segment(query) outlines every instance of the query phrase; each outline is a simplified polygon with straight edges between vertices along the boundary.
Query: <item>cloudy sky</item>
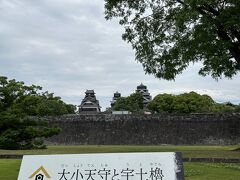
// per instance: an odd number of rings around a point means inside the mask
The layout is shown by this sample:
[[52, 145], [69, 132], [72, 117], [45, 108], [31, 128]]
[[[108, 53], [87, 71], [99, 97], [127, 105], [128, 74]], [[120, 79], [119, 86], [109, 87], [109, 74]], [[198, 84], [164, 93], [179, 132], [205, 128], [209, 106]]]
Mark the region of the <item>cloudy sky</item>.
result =
[[115, 91], [121, 92], [123, 96], [127, 96], [132, 93], [141, 82], [148, 86], [150, 93], [154, 96], [160, 93], [171, 93], [178, 94], [184, 92], [195, 91], [201, 94], [207, 94], [213, 97], [214, 101], [221, 102], [230, 101], [237, 104], [240, 103], [240, 76], [239, 74], [232, 79], [223, 79], [216, 81], [209, 77], [200, 77], [197, 72], [200, 65], [190, 66], [183, 74], [178, 76], [175, 81], [168, 81], [156, 79], [151, 75], [145, 75], [141, 65], [134, 60], [134, 53], [129, 44], [121, 40], [121, 33], [124, 31], [116, 21], [106, 21], [104, 18], [104, 4], [103, 0], [0, 0], [0, 75], [2, 75], [22, 81], [29, 85], [36, 84], [62, 98], [66, 102], [79, 105], [83, 97], [86, 89], [94, 89], [103, 109], [110, 106], [110, 101]]

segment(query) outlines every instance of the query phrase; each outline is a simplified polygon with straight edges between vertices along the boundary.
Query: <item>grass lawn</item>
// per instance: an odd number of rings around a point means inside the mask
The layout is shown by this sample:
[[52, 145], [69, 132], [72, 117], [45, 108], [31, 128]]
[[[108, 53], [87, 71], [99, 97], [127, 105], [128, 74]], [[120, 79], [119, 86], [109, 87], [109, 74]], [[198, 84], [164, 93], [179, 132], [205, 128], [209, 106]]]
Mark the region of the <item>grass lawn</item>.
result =
[[220, 164], [206, 163], [184, 163], [185, 179], [188, 180], [239, 180], [240, 178], [240, 164], [230, 164], [224, 163]]
[[[240, 164], [222, 164], [202, 163], [184, 163], [184, 167], [186, 180], [239, 180], [240, 174]], [[0, 159], [0, 179], [3, 180], [16, 180], [17, 178], [20, 166], [21, 160], [9, 159]]]
[[17, 159], [19, 160], [11, 159], [0, 159], [0, 180], [16, 180], [17, 178], [20, 167], [21, 160]]
[[92, 153], [115, 152], [178, 152], [176, 151], [182, 152], [184, 158], [185, 157], [200, 157], [223, 158], [240, 158], [240, 151], [235, 151], [233, 150], [240, 147], [240, 145], [232, 146], [175, 146], [171, 145], [147, 146], [129, 146], [125, 145], [121, 146], [120, 145], [116, 146], [100, 145], [101, 146], [93, 145], [82, 145], [80, 146], [49, 146], [48, 149], [38, 150], [0, 150], [0, 154], [67, 154], [88, 153]]

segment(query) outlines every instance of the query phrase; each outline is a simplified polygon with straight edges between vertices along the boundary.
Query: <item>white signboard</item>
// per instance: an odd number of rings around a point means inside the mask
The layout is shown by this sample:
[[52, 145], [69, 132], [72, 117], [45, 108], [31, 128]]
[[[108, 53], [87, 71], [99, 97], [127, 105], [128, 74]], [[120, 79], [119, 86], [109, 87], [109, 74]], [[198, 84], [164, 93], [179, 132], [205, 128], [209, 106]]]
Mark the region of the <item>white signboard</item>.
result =
[[178, 153], [105, 153], [103, 154], [82, 154], [60, 155], [30, 155], [24, 156], [22, 162], [18, 178], [18, 180], [180, 180], [184, 179], [183, 174], [183, 169], [181, 159], [178, 155]]

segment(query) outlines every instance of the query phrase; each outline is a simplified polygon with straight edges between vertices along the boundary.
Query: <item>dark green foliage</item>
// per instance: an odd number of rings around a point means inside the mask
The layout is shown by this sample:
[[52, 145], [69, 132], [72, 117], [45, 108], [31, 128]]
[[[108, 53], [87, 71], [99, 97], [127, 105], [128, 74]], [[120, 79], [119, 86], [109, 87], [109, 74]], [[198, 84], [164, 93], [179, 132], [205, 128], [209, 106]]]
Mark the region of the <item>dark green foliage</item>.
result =
[[33, 116], [60, 115], [64, 114], [73, 113], [75, 106], [66, 104], [62, 101], [60, 97], [56, 97], [51, 93], [45, 92], [40, 94], [39, 92], [42, 88], [34, 85], [30, 86], [26, 86], [23, 82], [19, 82], [15, 80], [9, 80], [5, 77], [0, 76], [0, 148], [9, 149], [23, 149], [40, 148], [44, 148], [43, 139], [57, 134], [61, 131], [58, 127], [51, 126], [51, 128], [46, 121], [39, 119], [33, 118]]
[[235, 106], [227, 104], [220, 104], [216, 103], [216, 105], [215, 103], [213, 107], [212, 105], [211, 112], [221, 112], [225, 113], [230, 112], [237, 112], [237, 108], [236, 107], [238, 106]]
[[76, 106], [71, 104], [66, 104], [65, 106], [68, 114], [75, 114], [76, 108]]
[[0, 148], [3, 149], [25, 149], [42, 148], [46, 146], [43, 143], [43, 138], [45, 138], [58, 134], [61, 130], [57, 127], [49, 127], [47, 122], [42, 120], [40, 120], [30, 119], [26, 117], [22, 117], [16, 114], [17, 115], [10, 114], [3, 112], [4, 113], [0, 113]]
[[0, 76], [0, 108], [1, 106], [0, 112], [6, 111], [12, 114], [17, 114], [35, 116], [54, 115], [58, 115], [74, 113], [76, 107], [73, 105], [64, 103], [60, 97], [55, 96], [51, 93], [46, 92], [40, 93], [39, 92], [42, 88], [39, 86], [32, 85], [27, 87], [23, 82], [19, 82], [15, 80], [9, 80], [5, 77]]
[[239, 108], [240, 106], [239, 105], [235, 105], [229, 102], [221, 104], [219, 103], [214, 102], [212, 98], [210, 96], [206, 95], [201, 95], [194, 92], [189, 92], [191, 93], [184, 93], [179, 95], [165, 94], [160, 94], [155, 97], [148, 105], [148, 108], [153, 111], [159, 113], [221, 113], [236, 112], [240, 112]]
[[116, 111], [123, 111], [121, 110], [129, 111], [135, 113], [140, 113], [143, 109], [143, 97], [141, 93], [134, 93], [129, 96], [127, 97], [122, 97], [118, 98], [114, 105], [112, 109]]
[[41, 116], [48, 115], [60, 115], [69, 113], [67, 111], [67, 110], [66, 106], [62, 103], [58, 101], [54, 100], [51, 100], [45, 99], [41, 101], [37, 106], [37, 114]]
[[235, 107], [235, 112], [239, 112], [240, 114], [240, 104], [236, 106]]
[[157, 95], [148, 105], [148, 108], [151, 110], [155, 112], [160, 112], [158, 113], [162, 112], [173, 113], [174, 111], [175, 96], [170, 94], [161, 94]]
[[189, 92], [191, 93], [185, 93], [178, 95], [164, 94], [160, 94], [158, 95], [149, 103], [148, 108], [158, 113], [200, 113], [209, 112], [211, 111], [214, 104], [215, 104], [211, 97], [210, 97], [206, 95], [201, 95], [194, 92]]
[[203, 65], [199, 72], [202, 76], [210, 74], [213, 78], [218, 78], [222, 76], [231, 77], [240, 71], [240, 0], [147, 0], [105, 0], [105, 9], [106, 19], [110, 19], [114, 17], [120, 19], [119, 23], [125, 27], [125, 32], [122, 36], [127, 42], [131, 43], [136, 55], [136, 60], [142, 64], [146, 73], [153, 74], [157, 77], [169, 80], [173, 79], [185, 69], [187, 68], [190, 63], [201, 62]]
[[211, 107], [214, 103], [214, 102], [211, 97], [210, 97], [207, 95], [201, 95], [194, 92], [189, 92], [191, 93], [187, 93], [181, 94], [177, 96], [176, 97], [175, 111], [179, 113], [196, 113], [209, 112]]

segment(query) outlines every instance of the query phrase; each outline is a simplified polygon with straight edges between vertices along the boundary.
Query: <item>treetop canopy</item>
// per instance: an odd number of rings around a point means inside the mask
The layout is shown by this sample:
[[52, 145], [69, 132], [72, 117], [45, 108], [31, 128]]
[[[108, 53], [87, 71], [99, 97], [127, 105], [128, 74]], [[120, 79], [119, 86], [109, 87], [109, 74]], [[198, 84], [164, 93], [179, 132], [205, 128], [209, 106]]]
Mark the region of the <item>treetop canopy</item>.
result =
[[223, 76], [230, 78], [240, 71], [240, 0], [133, 0], [105, 0], [105, 9], [106, 19], [118, 18], [120, 24], [124, 26], [125, 31], [121, 37], [126, 41], [132, 44], [135, 54], [136, 60], [142, 64], [146, 73], [155, 75], [156, 77], [165, 79], [172, 80], [192, 63], [201, 62], [202, 66], [198, 73], [204, 76], [209, 75], [216, 79]]

